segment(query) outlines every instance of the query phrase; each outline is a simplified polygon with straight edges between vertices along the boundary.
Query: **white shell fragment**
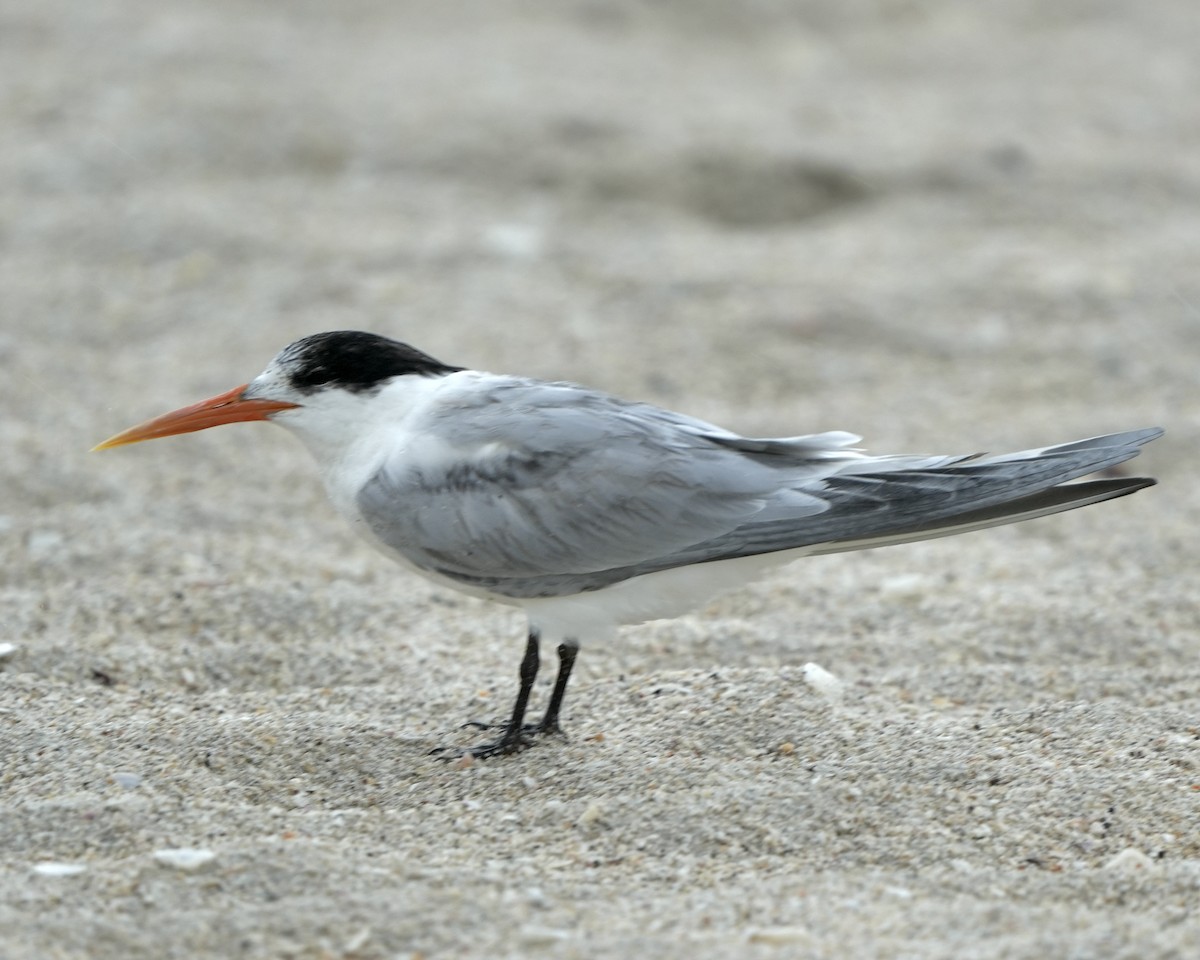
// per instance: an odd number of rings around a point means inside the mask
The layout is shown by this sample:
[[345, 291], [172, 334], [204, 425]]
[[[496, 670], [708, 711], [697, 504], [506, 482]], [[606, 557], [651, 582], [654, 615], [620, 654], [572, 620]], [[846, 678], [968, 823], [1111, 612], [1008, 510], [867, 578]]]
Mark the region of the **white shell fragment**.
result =
[[1135, 872], [1149, 869], [1154, 866], [1154, 861], [1143, 852], [1134, 848], [1126, 848], [1115, 855], [1104, 864], [1104, 869], [1125, 872]]
[[909, 573], [885, 578], [879, 585], [879, 591], [887, 600], [897, 602], [915, 602], [923, 598], [932, 592], [929, 580], [925, 575]]
[[803, 676], [806, 683], [816, 692], [833, 705], [839, 705], [842, 701], [844, 690], [844, 685], [842, 681], [819, 665], [810, 662], [803, 666]]
[[189, 872], [200, 870], [215, 860], [216, 856], [215, 852], [205, 849], [183, 848], [163, 849], [154, 851], [153, 856], [156, 861], [163, 866]]
[[0, 660], [3, 660], [13, 655], [19, 648], [17, 644], [6, 642], [0, 643]]
[[569, 930], [544, 927], [530, 924], [522, 927], [519, 935], [521, 944], [526, 947], [550, 947], [571, 939], [573, 933]]
[[54, 862], [45, 862], [34, 865], [33, 872], [41, 876], [54, 877], [61, 877], [74, 876], [85, 872], [87, 868], [85, 864]]
[[543, 233], [537, 226], [518, 223], [496, 223], [489, 226], [483, 234], [484, 244], [492, 253], [513, 259], [529, 261], [539, 259], [544, 250], [545, 240]]

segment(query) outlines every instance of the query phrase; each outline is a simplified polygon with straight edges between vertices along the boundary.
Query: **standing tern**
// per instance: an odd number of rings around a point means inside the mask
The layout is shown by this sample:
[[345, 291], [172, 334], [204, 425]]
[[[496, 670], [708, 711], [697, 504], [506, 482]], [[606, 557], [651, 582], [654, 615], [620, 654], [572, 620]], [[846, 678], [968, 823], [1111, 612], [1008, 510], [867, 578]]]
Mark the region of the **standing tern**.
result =
[[[376, 547], [408, 569], [456, 590], [524, 608], [529, 624], [518, 697], [500, 738], [467, 751], [477, 757], [513, 753], [529, 745], [536, 734], [558, 732], [564, 695], [580, 643], [612, 636], [617, 626], [674, 617], [781, 564], [803, 557], [930, 539], [1040, 517], [1133, 493], [1156, 482], [1141, 476], [1072, 481], [1128, 460], [1163, 430], [1150, 428], [999, 456], [869, 456], [852, 447], [860, 438], [844, 431], [768, 439], [748, 438], [685, 415], [571, 384], [486, 373], [445, 364], [404, 343], [368, 333], [341, 331], [308, 336], [285, 347], [251, 383], [131, 428], [97, 445], [101, 449], [242, 421], [269, 420], [290, 430], [314, 454], [335, 508]], [[559, 670], [545, 714], [537, 724], [524, 723], [543, 635], [558, 642]]]

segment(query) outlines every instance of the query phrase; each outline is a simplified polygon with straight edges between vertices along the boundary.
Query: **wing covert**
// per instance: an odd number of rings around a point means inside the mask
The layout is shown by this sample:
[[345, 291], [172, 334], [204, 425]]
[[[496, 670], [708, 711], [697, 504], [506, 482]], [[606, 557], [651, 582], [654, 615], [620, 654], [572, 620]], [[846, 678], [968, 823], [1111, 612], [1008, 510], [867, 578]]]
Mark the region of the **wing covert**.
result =
[[[479, 390], [427, 412], [415, 433], [418, 438], [385, 461], [356, 497], [359, 510], [375, 537], [419, 567], [460, 578], [502, 580], [588, 573], [639, 564], [724, 535], [754, 518], [779, 488], [779, 472], [740, 451], [718, 427], [642, 404], [632, 404], [570, 385], [500, 378], [481, 398]], [[796, 492], [789, 513], [818, 513], [827, 508], [819, 498]]]

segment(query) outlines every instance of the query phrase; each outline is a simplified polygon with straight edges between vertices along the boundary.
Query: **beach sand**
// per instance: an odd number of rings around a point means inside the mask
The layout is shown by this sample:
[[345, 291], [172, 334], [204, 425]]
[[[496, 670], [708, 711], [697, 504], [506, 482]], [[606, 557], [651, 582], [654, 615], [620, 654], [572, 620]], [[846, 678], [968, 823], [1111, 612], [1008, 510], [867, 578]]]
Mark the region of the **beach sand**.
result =
[[[596, 957], [1183, 958], [1200, 944], [1200, 697], [1196, 456], [1200, 448], [1200, 62], [1191, 0], [1109, 6], [1078, 2], [563, 2], [272, 4], [45, 1], [4, 7], [0, 41], [6, 84], [0, 103], [0, 472], [0, 957], [55, 958]], [[566, 737], [498, 761], [445, 764], [428, 751], [480, 737], [460, 724], [508, 714], [524, 635], [518, 614], [417, 580], [370, 551], [331, 511], [308, 457], [284, 431], [252, 424], [91, 455], [88, 448], [119, 429], [250, 380], [287, 341], [338, 327], [376, 330], [463, 366], [578, 381], [763, 436], [849, 429], [873, 452], [1004, 452], [1157, 423], [1169, 431], [1124, 471], [1158, 476], [1159, 487], [1068, 515], [933, 543], [800, 562], [682, 619], [625, 630], [614, 646], [584, 648], [565, 708]], [[841, 686], [805, 681], [811, 662]]]

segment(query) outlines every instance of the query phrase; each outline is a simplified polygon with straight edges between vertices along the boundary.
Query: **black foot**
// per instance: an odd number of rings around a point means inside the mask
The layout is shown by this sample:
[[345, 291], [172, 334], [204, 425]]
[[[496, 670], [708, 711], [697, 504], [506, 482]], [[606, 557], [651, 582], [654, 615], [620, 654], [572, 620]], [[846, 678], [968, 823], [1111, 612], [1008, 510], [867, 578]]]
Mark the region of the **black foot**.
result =
[[455, 746], [439, 747], [430, 751], [428, 755], [435, 756], [441, 760], [448, 762], [470, 756], [479, 759], [485, 759], [500, 756], [511, 755], [522, 751], [532, 745], [533, 741], [523, 735], [515, 739], [502, 738], [498, 740], [466, 748]]
[[[557, 652], [560, 660], [559, 670], [545, 715], [538, 724], [523, 723], [529, 698], [539, 665], [539, 633], [532, 625], [527, 640], [526, 651], [519, 671], [520, 687], [511, 717], [504, 727], [504, 733], [498, 740], [465, 749], [454, 747], [437, 748], [429, 752], [445, 760], [469, 756], [481, 759], [517, 753], [533, 745], [537, 737], [550, 734], [565, 736], [558, 720], [567, 684], [578, 650], [577, 643], [569, 640], [559, 645]], [[494, 725], [478, 721], [469, 721], [462, 726], [485, 730], [492, 729]]]
[[549, 723], [544, 719], [536, 724], [526, 724], [523, 728], [523, 734], [536, 736], [555, 735], [566, 738], [566, 733], [556, 719]]
[[[567, 736], [556, 718], [551, 720], [544, 718], [537, 723], [525, 723], [522, 727], [522, 734], [528, 736], [536, 736], [549, 734]], [[492, 723], [481, 721], [468, 721], [461, 724], [460, 729], [473, 729], [481, 731], [487, 731], [499, 729], [507, 726], [507, 723], [496, 722]]]
[[[555, 735], [566, 738], [566, 734], [556, 720], [552, 725], [547, 725], [543, 722], [535, 724], [524, 724], [519, 733], [514, 738], [506, 734], [496, 740], [469, 747], [439, 747], [430, 751], [430, 755], [436, 755], [441, 759], [448, 761], [469, 755], [479, 759], [515, 754], [533, 746], [541, 736]], [[495, 729], [501, 725], [473, 721], [463, 724], [464, 728], [470, 727], [481, 730]]]
[[477, 759], [485, 759], [500, 756], [511, 755], [522, 751], [533, 745], [534, 741], [526, 736], [523, 731], [512, 737], [506, 735], [495, 741], [476, 745], [459, 751], [460, 756], [471, 756]]

